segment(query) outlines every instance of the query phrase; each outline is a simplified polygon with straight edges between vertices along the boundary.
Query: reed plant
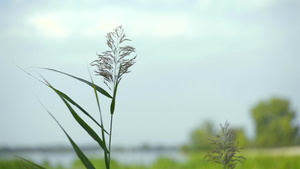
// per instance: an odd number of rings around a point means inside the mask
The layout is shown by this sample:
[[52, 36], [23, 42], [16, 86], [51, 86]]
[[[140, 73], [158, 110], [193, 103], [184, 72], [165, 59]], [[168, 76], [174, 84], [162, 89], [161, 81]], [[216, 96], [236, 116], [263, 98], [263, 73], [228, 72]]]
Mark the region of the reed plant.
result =
[[[130, 72], [130, 67], [134, 65], [137, 55], [132, 56], [135, 52], [135, 48], [127, 45], [123, 46], [123, 43], [131, 40], [127, 38], [121, 25], [106, 35], [108, 50], [99, 54], [97, 59], [91, 62], [91, 66], [95, 66], [98, 70], [95, 70], [96, 75], [102, 77], [105, 85], [108, 89], [107, 91], [94, 83], [91, 73], [90, 74], [90, 81], [86, 80], [58, 70], [47, 68], [41, 68], [43, 69], [65, 75], [75, 79], [88, 85], [93, 89], [97, 103], [97, 107], [101, 118], [97, 122], [83, 107], [78, 104], [66, 94], [56, 88], [41, 75], [41, 79], [34, 76], [24, 70], [28, 74], [41, 82], [53, 90], [61, 99], [67, 107], [69, 111], [78, 123], [100, 147], [103, 150], [106, 169], [110, 169], [111, 155], [111, 145], [113, 126], [113, 119], [116, 103], [117, 90], [120, 82], [123, 77], [123, 75]], [[45, 109], [57, 123], [66, 135], [78, 157], [87, 169], [94, 169], [95, 167], [82, 151], [52, 114], [44, 107]], [[102, 113], [99, 101], [99, 93], [107, 98], [111, 100], [110, 107], [110, 121], [109, 130], [105, 129], [102, 117]], [[78, 114], [73, 107], [78, 108], [82, 113], [93, 121], [99, 128], [100, 133], [91, 128]], [[38, 168], [43, 168], [43, 167], [23, 158], [19, 157], [22, 160]]]
[[216, 136], [210, 139], [210, 143], [214, 146], [214, 149], [206, 155], [204, 159], [207, 161], [212, 161], [221, 164], [223, 167], [223, 169], [233, 169], [235, 168], [237, 163], [240, 162], [245, 159], [243, 156], [239, 156], [237, 155], [240, 151], [239, 144], [236, 140], [234, 132], [232, 129], [229, 129], [229, 123], [227, 120], [224, 125], [220, 125], [221, 129], [220, 133], [216, 135]]

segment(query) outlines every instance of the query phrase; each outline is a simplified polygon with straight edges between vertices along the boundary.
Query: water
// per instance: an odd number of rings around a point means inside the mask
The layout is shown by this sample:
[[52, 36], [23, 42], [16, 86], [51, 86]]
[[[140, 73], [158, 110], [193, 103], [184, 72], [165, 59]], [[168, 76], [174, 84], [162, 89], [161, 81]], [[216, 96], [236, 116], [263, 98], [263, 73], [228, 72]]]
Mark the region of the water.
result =
[[[144, 151], [141, 150], [137, 151], [112, 151], [112, 158], [118, 162], [124, 164], [134, 164], [149, 165], [156, 161], [159, 158], [164, 157], [172, 159], [179, 162], [182, 162], [186, 160], [186, 156], [182, 154], [178, 151], [173, 150], [153, 151]], [[29, 151], [27, 152], [10, 152], [8, 153], [0, 152], [0, 159], [7, 159], [7, 160], [15, 158], [16, 155], [30, 160], [36, 163], [41, 165], [45, 162], [49, 163], [53, 166], [61, 165], [66, 167], [70, 167], [74, 161], [78, 158], [74, 151], [59, 152], [51, 151], [53, 152]], [[90, 158], [103, 158], [103, 153], [98, 151], [93, 151], [85, 151], [85, 154]]]

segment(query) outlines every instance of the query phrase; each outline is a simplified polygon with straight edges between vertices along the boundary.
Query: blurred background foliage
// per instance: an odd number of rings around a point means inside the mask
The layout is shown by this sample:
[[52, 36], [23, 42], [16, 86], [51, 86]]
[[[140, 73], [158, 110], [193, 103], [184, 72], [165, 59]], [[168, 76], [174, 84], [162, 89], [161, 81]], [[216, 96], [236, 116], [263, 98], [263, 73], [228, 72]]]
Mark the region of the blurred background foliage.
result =
[[[271, 99], [259, 101], [249, 112], [255, 125], [256, 132], [255, 136], [251, 138], [247, 137], [244, 128], [228, 126], [235, 132], [236, 139], [239, 143], [239, 147], [243, 149], [240, 154], [247, 158], [242, 164], [238, 164], [236, 169], [245, 169], [286, 168], [300, 168], [300, 158], [299, 153], [294, 153], [295, 151], [299, 151], [300, 141], [299, 123], [296, 121], [296, 112], [292, 109], [288, 100], [280, 98], [269, 98]], [[151, 164], [147, 165], [130, 164], [130, 165], [123, 164], [116, 161], [112, 162], [112, 168], [119, 169], [165, 169], [188, 168], [192, 169], [205, 168], [220, 168], [220, 166], [212, 162], [205, 162], [204, 159], [205, 154], [212, 149], [209, 138], [210, 139], [220, 131], [220, 126], [215, 124], [210, 121], [205, 121], [190, 132], [189, 141], [185, 144], [181, 146], [181, 153], [186, 155], [187, 158], [183, 162], [168, 158], [159, 158]], [[0, 169], [26, 168], [21, 160], [15, 159], [13, 160], [0, 160]], [[60, 165], [50, 165], [50, 163], [44, 162], [42, 166], [53, 169], [61, 169], [67, 167]], [[92, 159], [93, 164], [99, 168], [104, 167], [104, 161], [100, 159]], [[85, 168], [78, 159], [70, 167], [70, 169], [74, 169]], [[142, 145], [141, 150], [148, 151], [154, 150], [148, 145]], [[164, 147], [158, 147], [156, 150], [162, 149]], [[288, 152], [292, 150], [292, 153]]]
[[[292, 110], [292, 109], [288, 100], [280, 98], [271, 98], [271, 99], [258, 102], [251, 110], [251, 114], [255, 125], [256, 130], [256, 134], [254, 138], [247, 138], [244, 128], [231, 128], [235, 131], [236, 139], [239, 143], [239, 146], [243, 148], [270, 148], [292, 146], [300, 145], [300, 141], [299, 124], [295, 123], [296, 112]], [[196, 128], [191, 132], [189, 142], [180, 148], [184, 151], [188, 151], [207, 150], [212, 149], [208, 139], [217, 134], [218, 128], [210, 121], [206, 121]]]
[[294, 145], [299, 144], [299, 126], [294, 125], [293, 121], [295, 117], [295, 111], [291, 110], [289, 101], [284, 99], [277, 98], [273, 98], [267, 101], [262, 101], [257, 104], [252, 110], [252, 116], [254, 119], [256, 127], [256, 132], [255, 145], [259, 147], [273, 147], [290, 146]]

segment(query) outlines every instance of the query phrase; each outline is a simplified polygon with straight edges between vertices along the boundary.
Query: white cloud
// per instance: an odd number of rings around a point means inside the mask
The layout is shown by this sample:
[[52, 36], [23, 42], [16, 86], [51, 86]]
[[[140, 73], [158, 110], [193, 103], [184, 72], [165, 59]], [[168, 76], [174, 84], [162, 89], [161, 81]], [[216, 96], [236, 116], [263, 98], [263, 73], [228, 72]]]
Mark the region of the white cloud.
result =
[[266, 7], [273, 1], [271, 0], [235, 0], [237, 4], [238, 2], [239, 6], [241, 6], [246, 9], [258, 9]]
[[86, 36], [88, 37], [102, 35], [112, 30], [119, 25], [124, 25], [127, 31], [137, 36], [171, 37], [174, 36], [190, 36], [192, 33], [191, 29], [192, 27], [192, 23], [187, 14], [179, 13], [172, 14], [174, 13], [161, 12], [157, 13], [147, 12], [142, 12], [138, 10], [134, 10], [121, 8], [104, 8], [106, 9], [95, 10], [73, 11], [67, 10], [46, 12], [31, 16], [29, 18], [27, 23], [35, 28], [46, 37], [57, 38], [66, 38], [69, 36]]
[[[198, 0], [199, 7], [199, 11], [193, 11], [183, 10], [185, 11], [159, 10], [140, 9], [117, 6], [107, 6], [99, 9], [91, 8], [80, 10], [61, 9], [41, 10], [30, 16], [28, 24], [29, 24], [35, 28], [46, 37], [57, 38], [66, 38], [70, 36], [81, 36], [85, 37], [102, 36], [116, 27], [122, 24], [131, 36], [142, 37], [153, 37], [157, 38], [176, 37], [180, 37], [197, 38], [210, 35], [217, 36], [233, 36], [239, 33], [237, 31], [241, 25], [235, 21], [223, 15], [222, 10], [230, 11], [239, 7], [241, 11], [245, 9], [261, 8], [271, 3], [271, 0], [231, 0], [227, 3], [214, 0]], [[170, 2], [166, 0], [165, 2]]]
[[201, 9], [207, 9], [212, 3], [212, 1], [210, 0], [198, 0], [198, 4]]
[[85, 10], [81, 11], [67, 10], [54, 10], [36, 13], [30, 16], [27, 20], [27, 24], [32, 27], [38, 30], [44, 37], [59, 38], [67, 38], [71, 36], [83, 36], [87, 37], [96, 36], [100, 34], [102, 35], [110, 31], [114, 28], [120, 24], [120, 19], [116, 16], [108, 12], [110, 11], [102, 10]]
[[34, 26], [39, 32], [48, 37], [58, 38], [62, 38], [66, 37], [71, 34], [71, 31], [67, 24], [65, 24], [63, 19], [65, 18], [62, 18], [57, 15], [42, 15], [40, 16], [35, 16], [29, 19], [28, 22], [30, 24]]
[[225, 1], [209, 0], [198, 0], [198, 5], [200, 9], [209, 10], [218, 8], [218, 9], [222, 8], [226, 10], [227, 8], [228, 10], [232, 9], [240, 11], [249, 10], [253, 10], [263, 8], [267, 6], [275, 0], [229, 0]]
[[143, 3], [180, 3], [187, 2], [185, 0], [136, 0]]
[[136, 36], [146, 36], [162, 38], [166, 37], [187, 36], [191, 36], [192, 34], [192, 24], [190, 20], [187, 15], [181, 14], [174, 14], [170, 15], [161, 13], [162, 14], [150, 14], [144, 13], [141, 17], [137, 18], [136, 19], [131, 25], [131, 28]]

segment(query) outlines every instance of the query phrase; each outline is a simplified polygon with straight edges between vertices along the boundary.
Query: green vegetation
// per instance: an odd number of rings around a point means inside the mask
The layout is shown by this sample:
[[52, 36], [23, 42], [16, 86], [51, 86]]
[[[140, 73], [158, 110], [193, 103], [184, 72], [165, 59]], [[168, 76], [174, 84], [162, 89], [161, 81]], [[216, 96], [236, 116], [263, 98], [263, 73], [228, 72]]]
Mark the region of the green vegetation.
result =
[[[111, 162], [111, 143], [112, 135], [113, 117], [115, 110], [117, 90], [123, 75], [130, 72], [129, 68], [135, 63], [136, 56], [130, 57], [131, 54], [135, 52], [135, 48], [128, 46], [122, 46], [122, 43], [131, 40], [126, 38], [123, 28], [119, 25], [113, 32], [109, 32], [106, 37], [109, 49], [101, 54], [98, 54], [98, 59], [93, 61], [90, 66], [97, 66], [96, 75], [104, 77], [104, 83], [110, 91], [110, 93], [94, 83], [91, 74], [90, 76], [91, 80], [89, 81], [83, 79], [60, 71], [48, 68], [43, 68], [43, 69], [66, 75], [86, 84], [90, 86], [94, 91], [100, 118], [97, 122], [83, 107], [78, 104], [66, 94], [52, 86], [45, 78], [41, 76], [42, 80], [37, 78], [25, 71], [25, 72], [50, 88], [60, 97], [74, 118], [78, 123], [100, 147], [103, 150], [105, 163], [102, 165], [109, 169]], [[78, 157], [87, 169], [95, 169], [94, 165], [82, 151], [63, 127], [49, 111], [44, 107], [45, 109], [57, 123], [60, 127], [68, 139]], [[109, 131], [106, 130], [102, 118], [102, 113], [99, 101], [99, 97], [98, 94], [102, 94], [102, 96], [111, 100], [110, 111], [111, 118], [110, 119]], [[95, 123], [99, 128], [99, 133], [90, 127], [78, 114], [73, 107], [77, 108]], [[43, 167], [28, 160], [20, 158], [25, 166], [32, 166], [42, 169]], [[105, 138], [108, 137], [108, 140]]]
[[[252, 140], [248, 139], [243, 128], [233, 128], [232, 130], [234, 131], [237, 142], [238, 140], [240, 148], [261, 148], [284, 147], [300, 145], [300, 141], [299, 124], [294, 123], [296, 113], [291, 109], [289, 101], [284, 99], [278, 98], [271, 98], [270, 100], [262, 101], [253, 107], [251, 114], [255, 123], [256, 131], [256, 137]], [[187, 144], [182, 146], [182, 151], [189, 151], [208, 150], [212, 148], [208, 140], [210, 138], [214, 135], [218, 134], [214, 129], [213, 123], [209, 121], [205, 121], [201, 126], [197, 128], [192, 131], [190, 136], [190, 140]]]
[[237, 129], [232, 129], [235, 134], [236, 139], [239, 143], [239, 146], [243, 148], [248, 147], [250, 147], [251, 142], [250, 142], [246, 136], [244, 129], [240, 128], [235, 128]]
[[292, 122], [295, 117], [295, 112], [291, 110], [290, 106], [289, 101], [282, 99], [277, 98], [273, 98], [268, 101], [263, 101], [259, 103], [252, 110], [252, 115], [255, 121], [256, 127], [256, 132], [257, 136], [254, 143], [257, 147], [278, 147], [296, 145], [300, 143], [299, 140], [298, 126], [294, 126]]
[[206, 161], [212, 161], [222, 165], [224, 169], [234, 169], [238, 163], [246, 159], [242, 156], [238, 156], [237, 154], [238, 154], [240, 150], [239, 146], [239, 142], [236, 141], [235, 135], [232, 129], [229, 129], [229, 124], [227, 120], [224, 125], [220, 125], [221, 127], [221, 132], [211, 139], [211, 143], [214, 147], [213, 150], [206, 155], [205, 158]]
[[[25, 162], [24, 160], [18, 159], [14, 159], [16, 160], [0, 160], [0, 169], [39, 169], [42, 167], [35, 164], [30, 162]], [[42, 168], [53, 169], [65, 169], [64, 167], [59, 165], [54, 167], [49, 165], [49, 163], [45, 161]]]
[[[220, 168], [220, 165], [212, 162], [205, 162], [204, 160], [205, 152], [201, 153], [197, 153], [191, 154], [186, 162], [180, 163], [170, 159], [166, 158], [161, 158], [157, 160], [148, 166], [138, 165], [127, 165], [118, 163], [113, 160], [111, 162], [111, 168], [116, 169], [213, 169]], [[269, 152], [263, 155], [252, 155], [246, 151], [245, 149], [244, 154], [250, 154], [249, 156], [244, 156], [248, 159], [242, 164], [237, 164], [236, 169], [266, 169], [270, 168], [275, 169], [293, 169], [300, 168], [300, 155], [296, 156], [280, 156], [282, 155], [275, 156]], [[26, 169], [22, 164], [21, 160], [15, 160], [11, 161], [0, 161], [0, 169]], [[84, 169], [84, 167], [80, 160], [73, 162], [72, 167], [68, 168], [63, 168], [59, 166], [52, 167], [44, 165], [47, 169]], [[90, 159], [97, 169], [103, 169], [105, 161], [97, 159]], [[258, 149], [257, 154], [260, 154]]]
[[[208, 121], [206, 121], [199, 127], [194, 129], [191, 133], [190, 137], [190, 141], [186, 144], [181, 147], [182, 151], [186, 152], [187, 151], [193, 151], [206, 150], [210, 150], [214, 147], [210, 143], [209, 139], [218, 134], [214, 128], [214, 126], [212, 122]], [[243, 128], [235, 128], [231, 129], [235, 135], [236, 140], [239, 142], [239, 146], [243, 148], [250, 147], [251, 147], [252, 144], [250, 140], [246, 137], [245, 132]]]
[[190, 138], [190, 142], [182, 147], [183, 151], [194, 151], [211, 149], [212, 147], [208, 139], [213, 136], [214, 132], [213, 123], [209, 121], [205, 121], [199, 128], [194, 129], [191, 133]]
[[[300, 156], [249, 156], [244, 156], [248, 159], [241, 164], [237, 164], [235, 168], [236, 169], [264, 169], [269, 168], [278, 169], [299, 168], [300, 166]], [[214, 169], [220, 168], [220, 165], [216, 163], [208, 162], [204, 162], [203, 159], [203, 155], [199, 155], [197, 154], [192, 156], [190, 160], [184, 165], [184, 168], [211, 169], [209, 168]], [[247, 155], [247, 152], [242, 153]], [[288, 167], [285, 166], [290, 166]]]
[[[118, 87], [123, 75], [130, 72], [129, 68], [135, 63], [136, 56], [130, 57], [135, 51], [135, 48], [128, 46], [121, 46], [122, 43], [130, 40], [126, 38], [122, 26], [116, 28], [113, 32], [109, 32], [106, 37], [109, 50], [98, 55], [98, 59], [92, 62], [91, 66], [97, 66], [96, 75], [102, 76], [109, 92], [94, 83], [91, 75], [90, 81], [56, 70], [48, 68], [42, 68], [42, 69], [62, 74], [73, 78], [90, 86], [94, 92], [100, 117], [97, 121], [83, 108], [67, 95], [50, 84], [45, 78], [41, 76], [41, 80], [24, 71], [47, 86], [57, 94], [64, 103], [71, 114], [77, 122], [99, 146], [104, 152], [104, 159], [89, 159], [82, 151], [63, 127], [49, 111], [45, 109], [58, 124], [70, 142], [80, 161], [75, 161], [71, 169], [78, 169], [82, 168], [93, 169], [97, 168], [116, 169], [197, 169], [201, 169], [220, 168], [219, 164], [223, 165], [223, 169], [237, 169], [294, 168], [300, 168], [300, 156], [255, 156], [244, 153], [247, 160], [241, 166], [240, 162], [245, 158], [242, 156], [238, 156], [240, 146], [244, 148], [255, 147], [282, 147], [287, 146], [300, 145], [299, 126], [292, 125], [296, 113], [291, 110], [289, 102], [283, 99], [274, 98], [268, 101], [259, 102], [252, 110], [252, 116], [255, 122], [256, 128], [256, 138], [253, 140], [248, 140], [242, 128], [234, 129], [228, 129], [229, 123], [226, 122], [224, 126], [221, 125], [221, 132], [217, 133], [214, 129], [213, 123], [209, 122], [205, 123], [191, 133], [190, 142], [181, 148], [195, 154], [190, 155], [187, 161], [182, 163], [166, 158], [160, 158], [149, 166], [135, 165], [127, 165], [121, 164], [111, 159], [111, 146], [113, 119], [115, 111], [117, 91]], [[12, 169], [17, 168], [44, 168], [61, 169], [61, 166], [51, 166], [47, 163], [39, 165], [20, 157], [16, 160], [10, 161], [0, 161], [0, 169], [4, 168], [8, 168]], [[99, 101], [100, 95], [110, 100], [110, 119], [108, 131], [106, 129], [102, 117], [102, 113]], [[95, 130], [80, 117], [76, 110], [79, 110], [86, 116], [92, 120], [99, 128]], [[205, 156], [200, 151], [206, 151], [214, 149]], [[211, 139], [211, 145], [209, 140], [214, 134], [216, 137]], [[210, 160], [217, 163], [209, 162]]]

